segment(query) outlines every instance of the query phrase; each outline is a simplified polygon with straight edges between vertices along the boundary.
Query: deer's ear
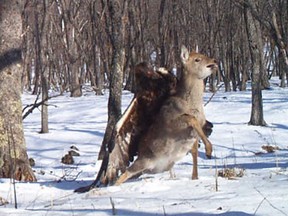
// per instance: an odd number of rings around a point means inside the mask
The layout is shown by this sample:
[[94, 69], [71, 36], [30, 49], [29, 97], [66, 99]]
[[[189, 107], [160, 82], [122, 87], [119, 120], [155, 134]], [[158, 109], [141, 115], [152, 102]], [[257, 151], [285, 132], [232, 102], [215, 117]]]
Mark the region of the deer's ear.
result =
[[189, 52], [187, 48], [183, 45], [182, 44], [181, 51], [181, 60], [183, 64], [184, 62], [184, 65], [187, 61], [189, 57]]

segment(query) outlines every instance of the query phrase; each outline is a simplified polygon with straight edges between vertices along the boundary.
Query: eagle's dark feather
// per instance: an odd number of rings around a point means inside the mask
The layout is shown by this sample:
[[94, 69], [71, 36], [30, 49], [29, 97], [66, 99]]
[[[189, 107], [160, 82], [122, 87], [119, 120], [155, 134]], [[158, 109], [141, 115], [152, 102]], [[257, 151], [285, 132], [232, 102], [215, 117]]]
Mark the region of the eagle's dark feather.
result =
[[123, 173], [137, 154], [138, 144], [142, 136], [153, 122], [163, 103], [167, 98], [175, 92], [177, 80], [175, 76], [169, 72], [157, 71], [153, 70], [146, 62], [141, 62], [134, 68], [136, 91], [133, 99], [122, 116], [117, 123], [108, 144], [108, 149], [106, 152], [96, 179], [91, 185], [77, 189], [75, 192], [84, 192], [88, 191], [92, 188], [97, 187], [102, 183], [105, 185], [114, 183], [120, 172]]
[[105, 174], [101, 180], [105, 184], [113, 183], [118, 176], [118, 171], [124, 172], [129, 165], [129, 164], [137, 154], [138, 144], [142, 136], [153, 122], [163, 103], [175, 90], [176, 86], [176, 77], [172, 74], [167, 72], [165, 73], [153, 70], [147, 63], [144, 62], [137, 65], [135, 68], [136, 93], [132, 101], [121, 118], [117, 123], [112, 136], [108, 145], [110, 154], [109, 155], [109, 160]]

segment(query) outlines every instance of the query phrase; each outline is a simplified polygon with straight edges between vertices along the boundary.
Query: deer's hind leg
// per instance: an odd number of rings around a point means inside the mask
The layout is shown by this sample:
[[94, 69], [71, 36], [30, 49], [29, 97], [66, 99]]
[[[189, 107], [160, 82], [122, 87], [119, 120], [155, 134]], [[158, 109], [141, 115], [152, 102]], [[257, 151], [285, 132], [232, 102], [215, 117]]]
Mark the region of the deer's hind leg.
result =
[[119, 186], [121, 184], [126, 181], [133, 176], [127, 169], [118, 179], [115, 184], [115, 186]]
[[134, 176], [138, 175], [140, 176], [144, 171], [149, 169], [149, 159], [139, 159], [139, 158], [127, 169], [126, 170], [118, 179], [115, 184], [115, 186], [118, 186]]

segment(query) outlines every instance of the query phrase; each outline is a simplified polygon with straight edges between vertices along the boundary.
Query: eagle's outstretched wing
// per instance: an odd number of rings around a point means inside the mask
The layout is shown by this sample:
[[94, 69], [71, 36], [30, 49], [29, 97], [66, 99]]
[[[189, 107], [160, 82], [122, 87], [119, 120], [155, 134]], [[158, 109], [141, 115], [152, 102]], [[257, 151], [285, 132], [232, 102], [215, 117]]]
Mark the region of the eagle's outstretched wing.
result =
[[165, 71], [155, 71], [144, 62], [137, 65], [135, 69], [136, 92], [134, 98], [116, 125], [112, 136], [108, 146], [110, 153], [106, 171], [102, 179], [103, 184], [109, 184], [114, 183], [120, 172], [123, 173], [137, 154], [138, 146], [140, 140], [142, 136], [153, 122], [163, 103], [175, 90], [176, 84], [176, 77], [172, 74]]
[[122, 116], [117, 123], [107, 146], [106, 152], [96, 179], [91, 185], [76, 190], [76, 192], [84, 192], [90, 190], [91, 188], [99, 186], [101, 183], [108, 184], [114, 183], [119, 174], [124, 172], [130, 163], [137, 154], [138, 144], [141, 137], [146, 131], [152, 123], [160, 109], [164, 101], [175, 92], [176, 84], [176, 77], [172, 74], [162, 69], [158, 71], [153, 70], [147, 63], [143, 62], [137, 65], [134, 70], [136, 87], [136, 92], [132, 101]]

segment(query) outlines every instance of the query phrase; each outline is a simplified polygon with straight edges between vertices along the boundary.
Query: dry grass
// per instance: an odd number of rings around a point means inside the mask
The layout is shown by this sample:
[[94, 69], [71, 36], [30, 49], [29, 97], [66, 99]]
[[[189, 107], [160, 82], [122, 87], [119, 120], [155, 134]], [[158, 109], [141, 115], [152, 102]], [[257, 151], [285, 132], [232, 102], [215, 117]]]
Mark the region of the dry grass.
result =
[[245, 176], [244, 175], [244, 169], [236, 168], [226, 168], [222, 170], [219, 170], [218, 172], [218, 176], [221, 177], [231, 179], [231, 180]]
[[6, 205], [10, 203], [5, 199], [1, 197], [0, 198], [0, 206]]
[[263, 150], [267, 151], [267, 153], [272, 153], [276, 151], [276, 150], [280, 150], [280, 148], [278, 146], [264, 145], [262, 147]]

